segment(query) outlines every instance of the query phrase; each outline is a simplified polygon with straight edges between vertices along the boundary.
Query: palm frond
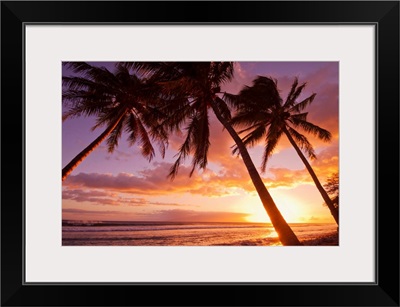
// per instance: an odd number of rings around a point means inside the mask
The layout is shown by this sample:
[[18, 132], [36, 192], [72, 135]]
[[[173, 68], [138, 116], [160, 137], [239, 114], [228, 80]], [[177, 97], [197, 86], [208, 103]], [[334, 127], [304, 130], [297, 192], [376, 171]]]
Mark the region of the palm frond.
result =
[[64, 114], [63, 117], [65, 119], [70, 118], [74, 118], [82, 116], [89, 117], [87, 116], [97, 115], [103, 112], [104, 108], [102, 106], [98, 106], [93, 104], [84, 105], [86, 104], [76, 104], [68, 109]]
[[267, 112], [262, 110], [252, 109], [243, 109], [236, 113], [229, 123], [235, 127], [239, 127], [243, 129], [241, 133], [249, 127], [249, 126], [262, 125], [268, 126], [272, 121], [274, 118], [272, 114], [267, 111]]
[[242, 134], [246, 132], [251, 131], [261, 126], [267, 127], [268, 126], [263, 123], [256, 123], [251, 126], [246, 126], [246, 128], [242, 129], [237, 132], [238, 134]]
[[197, 123], [197, 118], [194, 116], [192, 116], [186, 128], [187, 132], [186, 131], [186, 136], [184, 141], [181, 145], [179, 149], [177, 154], [174, 156], [177, 157], [177, 158], [175, 162], [171, 168], [168, 177], [172, 180], [175, 178], [178, 173], [179, 167], [181, 164], [186, 158], [190, 153], [194, 135], [193, 132]]
[[297, 87], [298, 83], [298, 78], [296, 77], [293, 82], [290, 90], [285, 101], [284, 106], [285, 107], [287, 107], [291, 101], [292, 99], [292, 97]]
[[233, 76], [234, 67], [233, 62], [211, 62], [209, 68], [210, 66], [210, 73], [209, 77], [212, 82], [214, 86], [218, 86], [228, 81], [232, 80]]
[[253, 84], [252, 89], [258, 95], [264, 99], [264, 106], [266, 107], [279, 105], [281, 100], [281, 99], [278, 88], [277, 87], [277, 80], [270, 77], [263, 76], [259, 76], [253, 80]]
[[330, 141], [332, 136], [330, 132], [329, 131], [324, 129], [305, 120], [292, 118], [292, 122], [295, 127], [301, 127], [304, 131], [313, 135], [326, 142]]
[[193, 131], [193, 144], [194, 150], [192, 162], [192, 169], [189, 176], [193, 176], [192, 175], [197, 166], [201, 169], [206, 168], [207, 164], [207, 156], [210, 144], [209, 139], [210, 134], [209, 125], [208, 114], [207, 110], [203, 110], [202, 112], [198, 112], [197, 116], [197, 120], [195, 123]]
[[62, 84], [63, 86], [68, 88], [68, 90], [79, 90], [84, 89], [88, 91], [90, 90], [94, 91], [97, 89], [105, 90], [105, 92], [109, 92], [109, 88], [104, 86], [101, 84], [97, 83], [93, 80], [82, 77], [76, 77], [78, 76], [70, 77], [64, 77], [66, 76], [62, 77]]
[[176, 106], [173, 104], [166, 106], [163, 110], [165, 117], [160, 120], [159, 127], [161, 127], [167, 131], [171, 132], [176, 131], [180, 131], [183, 125], [186, 125], [187, 119], [192, 117], [195, 111], [189, 103], [185, 104], [177, 104]]
[[291, 96], [287, 102], [288, 103], [285, 103], [284, 107], [287, 109], [293, 106], [296, 102], [297, 98], [298, 98], [305, 87], [306, 85], [306, 83], [304, 83], [299, 86], [296, 87], [294, 92]]
[[287, 129], [289, 133], [293, 138], [300, 149], [306, 153], [310, 159], [315, 159], [316, 157], [315, 152], [313, 147], [306, 137], [294, 129], [290, 127], [287, 127]]
[[298, 113], [304, 110], [307, 106], [311, 104], [315, 98], [316, 94], [315, 93], [313, 94], [302, 101], [293, 105], [289, 110], [290, 113]]
[[273, 153], [278, 143], [283, 132], [281, 128], [279, 123], [277, 124], [271, 124], [269, 127], [265, 140], [264, 154], [263, 155], [261, 167], [261, 172], [265, 172], [267, 164], [269, 158]]
[[110, 133], [110, 134], [107, 139], [107, 143], [108, 151], [109, 153], [113, 153], [115, 149], [118, 145], [118, 140], [120, 139], [123, 129], [125, 118], [121, 120], [120, 120], [118, 124], [116, 126]]
[[306, 121], [307, 120], [308, 112], [306, 112], [304, 113], [292, 114], [288, 119], [291, 123], [296, 122], [300, 120]]
[[122, 114], [126, 114], [127, 110], [126, 109], [112, 108], [109, 107], [99, 114], [97, 114], [96, 118], [96, 122], [94, 126], [90, 129], [93, 131], [99, 127], [105, 125], [110, 125], [114, 123]]
[[71, 69], [81, 77], [91, 80], [100, 84], [107, 84], [111, 87], [118, 85], [117, 79], [114, 74], [104, 67], [93, 66], [85, 62], [65, 62], [65, 66]]
[[304, 83], [299, 86], [298, 83], [298, 78], [296, 77], [292, 85], [291, 89], [283, 106], [286, 110], [290, 110], [289, 109], [296, 104], [296, 101], [305, 87], [306, 85], [306, 83]]
[[[242, 140], [243, 144], [247, 147], [253, 147], [265, 136], [267, 131], [267, 127], [263, 125], [259, 125], [256, 127], [254, 127], [253, 131], [252, 131], [242, 138]], [[237, 146], [233, 146], [232, 154], [237, 154], [239, 150]], [[244, 131], [241, 132], [245, 132], [245, 129]]]
[[174, 79], [182, 75], [182, 73], [177, 62], [130, 62], [132, 63], [127, 63], [128, 67], [133, 68], [143, 75], [144, 77], [149, 78], [157, 79], [162, 81], [163, 80]]
[[65, 61], [67, 62], [63, 62], [63, 66], [72, 70], [76, 73], [84, 72], [91, 69], [92, 67], [91, 65], [86, 62], [80, 61], [79, 62], [73, 61], [75, 62], [69, 61]]
[[144, 157], [148, 158], [150, 162], [155, 155], [155, 151], [153, 147], [147, 131], [140, 119], [136, 120], [137, 125], [137, 129], [139, 141], [141, 152]]
[[137, 121], [136, 117], [131, 111], [128, 117], [128, 122], [126, 123], [125, 130], [127, 134], [128, 132], [128, 141], [130, 146], [134, 145], [137, 139], [138, 124]]
[[273, 106], [280, 106], [281, 100], [277, 86], [276, 81], [269, 77], [259, 76], [253, 80], [253, 86], [244, 86], [242, 90], [236, 95], [225, 93], [224, 98], [228, 103], [238, 111], [244, 109], [256, 111], [256, 110], [260, 111], [267, 110]]
[[110, 95], [105, 95], [99, 92], [90, 92], [82, 90], [65, 90], [62, 95], [63, 104], [68, 107], [69, 106], [74, 106], [79, 105], [83, 106], [87, 105], [89, 107], [98, 108], [100, 109], [115, 103], [115, 98]]
[[225, 92], [225, 94], [224, 92], [222, 98], [230, 107], [234, 107], [238, 105], [239, 105], [241, 97], [238, 95]]

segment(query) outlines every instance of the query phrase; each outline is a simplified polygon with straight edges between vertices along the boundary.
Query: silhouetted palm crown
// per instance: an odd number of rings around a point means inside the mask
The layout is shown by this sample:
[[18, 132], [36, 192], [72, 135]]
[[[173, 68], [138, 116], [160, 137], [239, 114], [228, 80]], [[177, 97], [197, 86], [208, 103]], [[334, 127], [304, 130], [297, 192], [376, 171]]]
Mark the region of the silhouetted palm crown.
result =
[[69, 107], [68, 111], [64, 114], [63, 119], [80, 116], [96, 116], [96, 123], [92, 130], [104, 125], [109, 126], [117, 124], [107, 137], [108, 151], [113, 153], [124, 130], [128, 135], [128, 140], [131, 146], [138, 140], [142, 154], [151, 160], [155, 153], [151, 140], [156, 140], [164, 155], [166, 136], [161, 129], [154, 129], [160, 120], [162, 115], [155, 106], [164, 98], [159, 93], [159, 87], [145, 79], [139, 77], [136, 73], [132, 73], [124, 65], [117, 65], [115, 74], [103, 67], [96, 67], [84, 62], [69, 62], [64, 64], [79, 76], [63, 77], [63, 102]]
[[196, 168], [204, 169], [207, 165], [207, 155], [210, 144], [209, 139], [210, 133], [209, 124], [209, 111], [214, 105], [223, 116], [230, 119], [230, 112], [224, 101], [218, 95], [222, 84], [232, 79], [233, 75], [233, 62], [137, 62], [124, 64], [128, 67], [134, 67], [163, 87], [164, 94], [171, 97], [175, 97], [175, 101], [159, 105], [160, 110], [168, 116], [162, 123], [162, 128], [171, 131], [184, 131], [185, 138], [176, 155], [176, 160], [171, 168], [169, 176], [172, 178], [176, 177], [180, 165], [184, 162], [188, 155], [192, 155], [192, 169], [190, 174], [191, 176]]
[[[225, 99], [232, 102], [236, 107], [237, 111], [231, 122], [235, 126], [243, 128], [239, 133], [248, 133], [243, 137], [243, 141], [246, 146], [253, 146], [264, 140], [265, 145], [261, 169], [265, 171], [268, 159], [272, 154], [278, 143], [282, 134], [288, 133], [294, 140], [301, 150], [305, 152], [311, 159], [315, 159], [315, 153], [313, 147], [304, 135], [298, 131], [298, 128], [317, 137], [328, 142], [331, 138], [331, 133], [307, 121], [308, 112], [303, 112], [307, 106], [311, 104], [317, 94], [313, 94], [299, 102], [297, 100], [305, 86], [305, 83], [299, 85], [296, 78], [285, 101], [280, 96], [277, 86], [276, 81], [268, 77], [260, 76], [253, 81], [253, 85], [249, 87], [245, 87], [238, 95], [225, 94]], [[237, 148], [234, 148], [234, 152], [237, 153]]]

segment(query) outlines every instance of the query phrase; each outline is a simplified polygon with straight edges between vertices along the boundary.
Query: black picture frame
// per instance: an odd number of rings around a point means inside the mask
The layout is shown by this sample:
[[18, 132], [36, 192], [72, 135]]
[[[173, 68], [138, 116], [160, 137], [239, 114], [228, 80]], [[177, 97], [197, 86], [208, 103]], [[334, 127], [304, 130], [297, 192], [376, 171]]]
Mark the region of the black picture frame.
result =
[[[244, 2], [194, 1], [182, 2], [156, 1], [92, 1], [88, 2], [68, 1], [2, 1], [1, 6], [1, 225], [1, 306], [8, 306], [179, 306], [384, 306], [399, 306], [399, 1], [248, 1]], [[112, 284], [108, 283], [90, 284], [25, 284], [23, 273], [24, 264], [23, 215], [25, 182], [24, 177], [24, 81], [23, 77], [24, 65], [23, 54], [24, 24], [33, 23], [123, 23], [224, 24], [230, 25], [239, 24], [372, 24], [376, 26], [376, 192], [376, 223], [377, 227], [376, 272], [376, 282], [371, 284], [333, 283], [310, 284], [262, 283], [184, 283]]]

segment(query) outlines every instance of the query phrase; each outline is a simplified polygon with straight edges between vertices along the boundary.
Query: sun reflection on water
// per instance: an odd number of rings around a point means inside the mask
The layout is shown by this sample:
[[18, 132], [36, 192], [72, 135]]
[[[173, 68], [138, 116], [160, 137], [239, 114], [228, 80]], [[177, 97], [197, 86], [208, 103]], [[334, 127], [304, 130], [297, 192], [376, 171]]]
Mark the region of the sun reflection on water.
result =
[[278, 236], [277, 232], [275, 230], [271, 230], [271, 232], [264, 237], [267, 238], [277, 238]]

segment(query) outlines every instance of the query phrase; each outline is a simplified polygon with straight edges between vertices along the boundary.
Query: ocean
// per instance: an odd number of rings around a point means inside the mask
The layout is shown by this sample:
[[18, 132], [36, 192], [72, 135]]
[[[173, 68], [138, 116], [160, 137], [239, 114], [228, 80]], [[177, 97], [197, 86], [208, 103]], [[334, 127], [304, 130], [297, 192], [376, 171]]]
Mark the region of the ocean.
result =
[[[271, 224], [253, 223], [198, 223], [176, 222], [137, 222], [93, 221], [69, 221], [63, 220], [62, 227], [62, 246], [69, 246], [225, 246], [272, 246], [281, 245], [276, 233]], [[289, 224], [299, 239], [305, 245], [339, 245], [335, 240], [325, 238], [334, 235], [337, 229], [337, 224], [297, 223], [299, 224]]]

